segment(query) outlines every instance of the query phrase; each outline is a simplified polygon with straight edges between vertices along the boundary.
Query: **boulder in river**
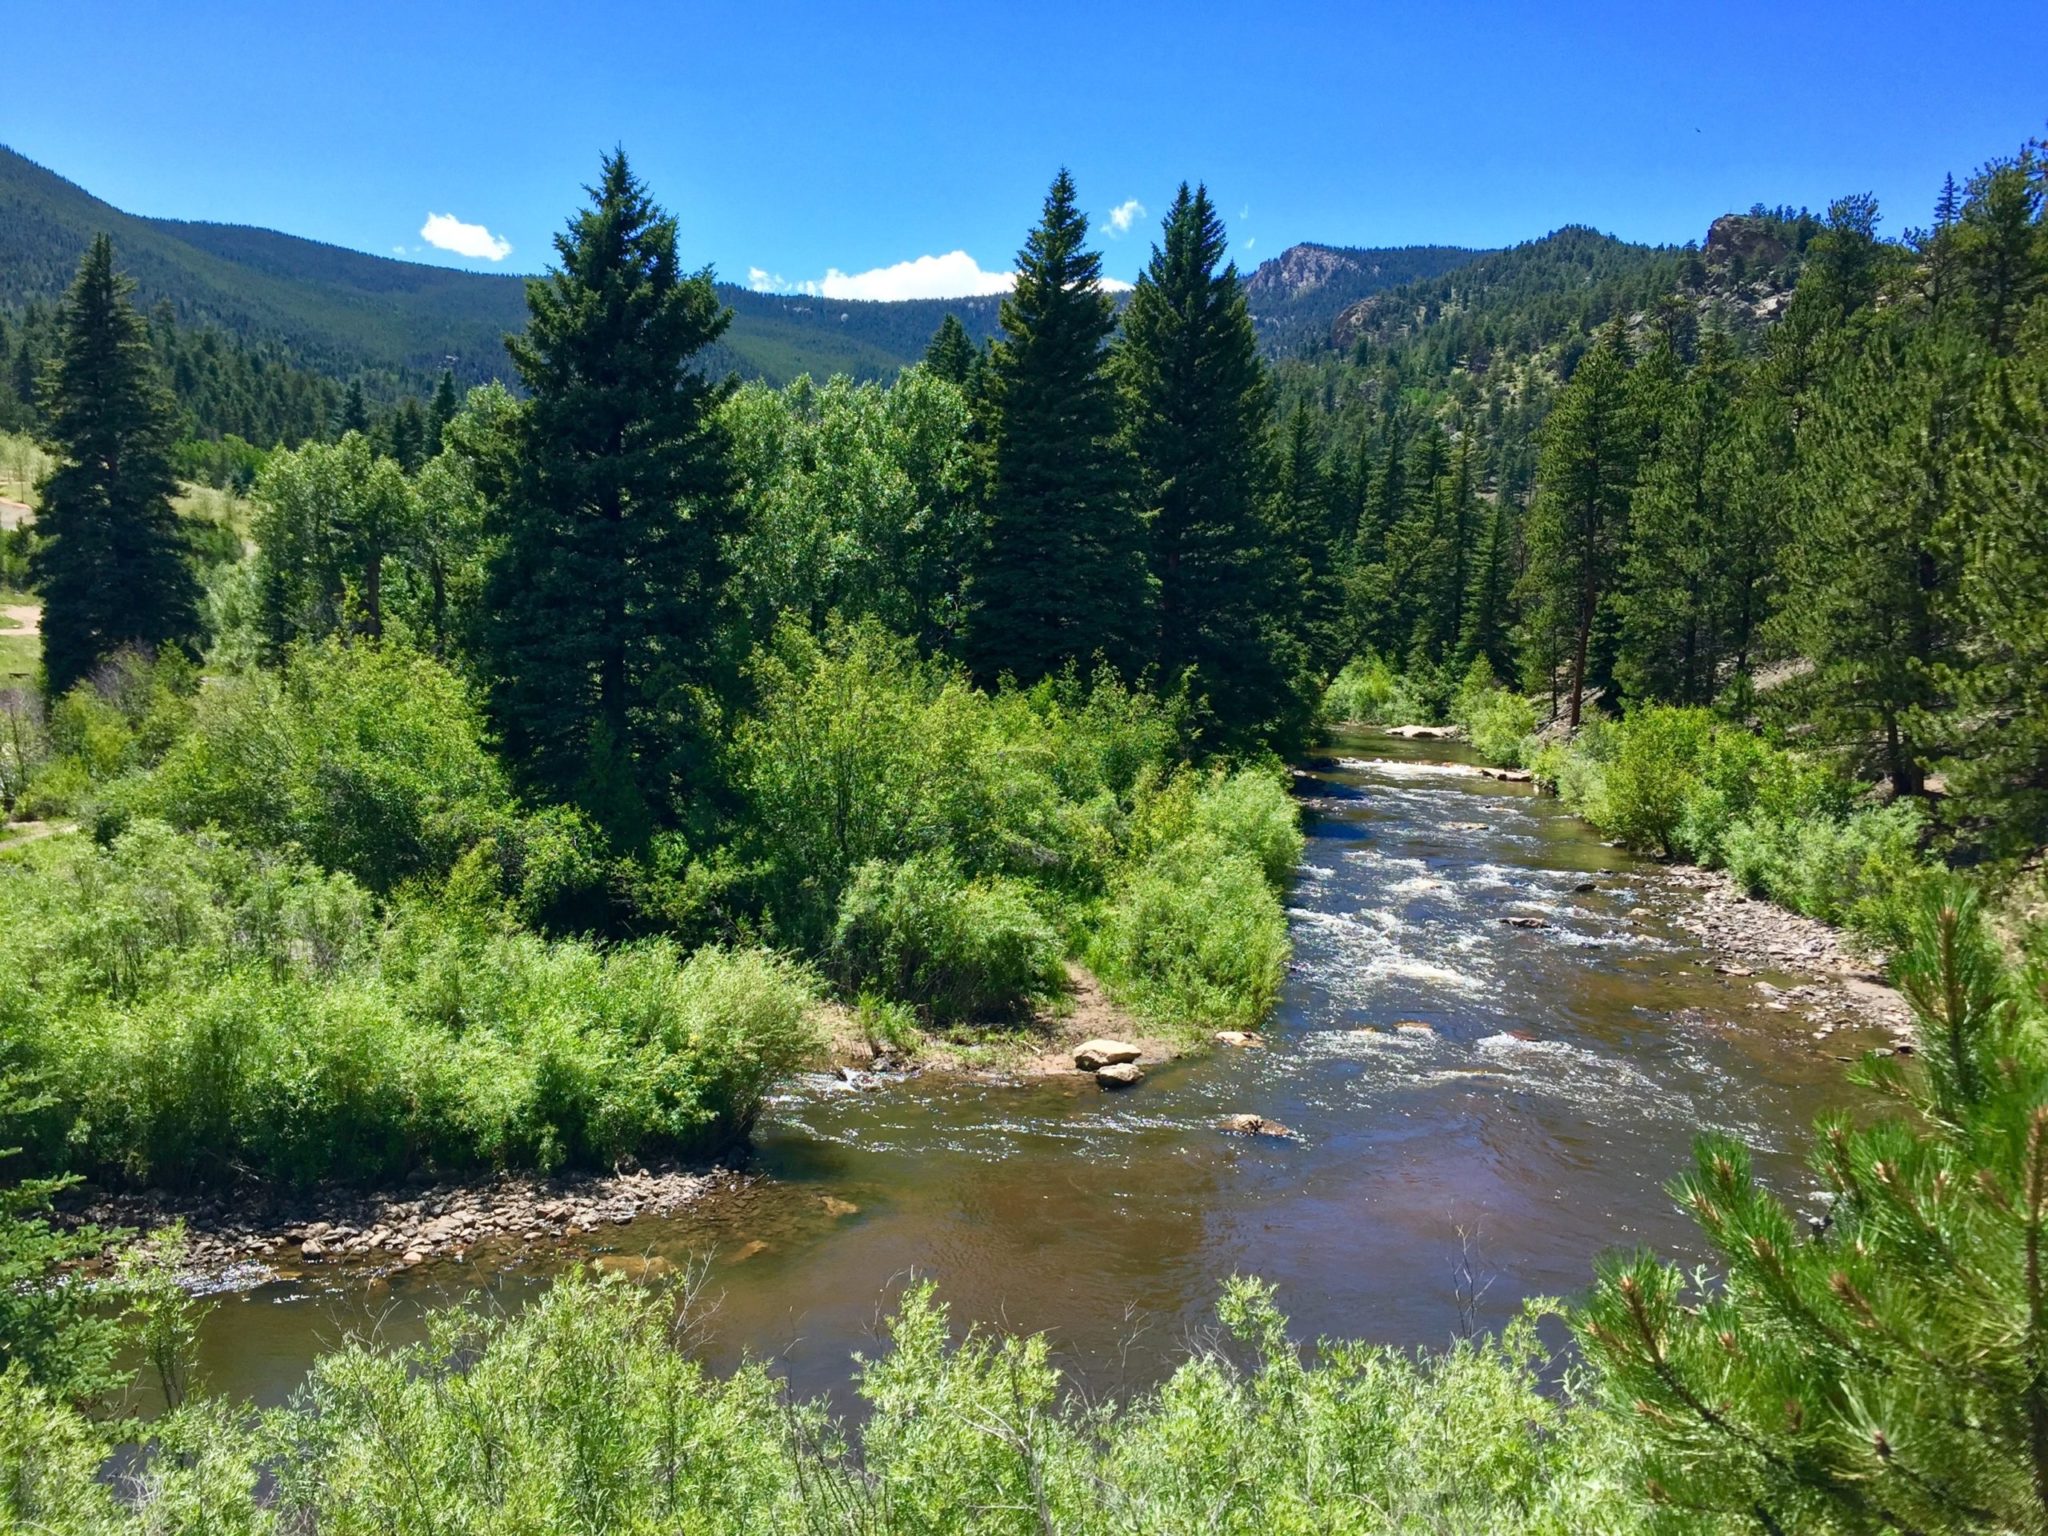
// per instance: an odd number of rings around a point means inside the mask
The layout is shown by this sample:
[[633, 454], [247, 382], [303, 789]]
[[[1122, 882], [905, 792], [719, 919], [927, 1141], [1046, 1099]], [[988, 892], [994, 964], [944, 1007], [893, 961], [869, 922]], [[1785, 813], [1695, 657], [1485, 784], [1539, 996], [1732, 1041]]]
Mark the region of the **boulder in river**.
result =
[[1437, 726], [1417, 724], [1390, 727], [1385, 734], [1404, 739], [1457, 739], [1461, 733], [1460, 728], [1454, 725]]
[[1539, 929], [1548, 926], [1546, 920], [1540, 917], [1524, 915], [1506, 916], [1500, 920], [1505, 924], [1519, 928], [1532, 929]]
[[1097, 1038], [1083, 1043], [1074, 1049], [1073, 1059], [1077, 1067], [1085, 1071], [1096, 1071], [1106, 1066], [1137, 1062], [1142, 1053], [1138, 1047], [1116, 1040]]
[[1534, 781], [1534, 774], [1530, 770], [1489, 767], [1482, 767], [1479, 771], [1484, 777], [1506, 782], [1525, 783]]
[[1231, 1047], [1251, 1049], [1261, 1048], [1265, 1043], [1262, 1036], [1256, 1032], [1233, 1030], [1225, 1030], [1217, 1033], [1214, 1037], [1216, 1043]]
[[1278, 1139], [1298, 1139], [1295, 1132], [1281, 1124], [1256, 1114], [1240, 1113], [1226, 1117], [1219, 1127], [1227, 1133], [1268, 1137]]
[[1134, 1086], [1143, 1080], [1145, 1074], [1135, 1062], [1125, 1061], [1102, 1066], [1095, 1073], [1096, 1080], [1101, 1087], [1112, 1090]]

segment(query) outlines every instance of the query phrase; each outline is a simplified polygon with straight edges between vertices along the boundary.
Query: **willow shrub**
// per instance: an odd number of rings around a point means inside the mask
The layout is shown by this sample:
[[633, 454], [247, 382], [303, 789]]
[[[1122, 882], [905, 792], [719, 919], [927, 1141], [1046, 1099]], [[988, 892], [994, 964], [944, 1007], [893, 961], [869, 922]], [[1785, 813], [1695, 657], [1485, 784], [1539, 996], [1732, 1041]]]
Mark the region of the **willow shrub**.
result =
[[1526, 1319], [1500, 1338], [1418, 1355], [1350, 1343], [1297, 1351], [1267, 1287], [1240, 1279], [1226, 1285], [1217, 1337], [1155, 1390], [1123, 1403], [1087, 1403], [1060, 1378], [1046, 1337], [955, 1330], [928, 1284], [907, 1290], [876, 1354], [857, 1363], [864, 1414], [849, 1424], [815, 1402], [792, 1402], [762, 1365], [714, 1376], [680, 1347], [676, 1298], [610, 1279], [571, 1276], [517, 1318], [444, 1311], [423, 1343], [391, 1351], [354, 1342], [322, 1358], [287, 1408], [247, 1419], [201, 1402], [159, 1422], [151, 1472], [113, 1495], [91, 1475], [106, 1443], [18, 1376], [0, 1377], [0, 1448], [17, 1454], [18, 1473], [0, 1484], [0, 1510], [50, 1536], [106, 1536], [106, 1532], [322, 1532], [329, 1536], [476, 1536], [499, 1532], [911, 1532], [998, 1536], [1186, 1531], [1599, 1533], [1709, 1528], [1650, 1517], [1618, 1419], [1539, 1385], [1548, 1361]]
[[1925, 810], [1910, 801], [1881, 806], [1858, 802], [1856, 787], [1824, 763], [1773, 745], [1708, 710], [1657, 706], [1640, 710], [1617, 722], [1595, 722], [1569, 745], [1548, 745], [1534, 759], [1538, 775], [1553, 786], [1570, 809], [1634, 849], [1728, 869], [1747, 890], [1824, 921], [1851, 925], [1887, 943], [1901, 942], [1920, 889], [1934, 871], [1921, 850], [1926, 830]]
[[1063, 986], [1062, 937], [1036, 907], [1024, 883], [1003, 877], [966, 878], [949, 851], [939, 850], [894, 866], [876, 860], [860, 867], [843, 897], [831, 948], [831, 968], [852, 995], [874, 989], [921, 1008], [929, 1019], [941, 1024], [1012, 1014], [1056, 994]]
[[102, 848], [67, 839], [0, 866], [0, 1064], [35, 1083], [38, 1095], [0, 1126], [0, 1145], [21, 1144], [35, 1164], [135, 1180], [194, 1181], [241, 1172], [287, 1181], [388, 1178], [418, 1167], [606, 1165], [620, 1156], [709, 1149], [746, 1130], [770, 1081], [794, 1068], [812, 1047], [813, 981], [797, 964], [759, 951], [684, 950], [662, 938], [606, 948], [509, 931], [490, 915], [403, 902], [381, 916], [353, 879], [143, 820]]

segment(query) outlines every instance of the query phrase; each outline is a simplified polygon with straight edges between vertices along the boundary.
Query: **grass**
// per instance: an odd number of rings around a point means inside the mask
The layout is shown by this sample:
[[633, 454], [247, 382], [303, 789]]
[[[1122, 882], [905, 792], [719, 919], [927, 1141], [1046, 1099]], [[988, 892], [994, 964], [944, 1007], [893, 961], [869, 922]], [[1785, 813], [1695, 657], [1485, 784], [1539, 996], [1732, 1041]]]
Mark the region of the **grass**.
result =
[[[40, 636], [23, 632], [23, 627], [9, 614], [0, 611], [0, 676], [17, 678], [33, 676], [39, 670], [41, 662]], [[40, 605], [35, 595], [0, 588], [0, 610], [21, 606]]]

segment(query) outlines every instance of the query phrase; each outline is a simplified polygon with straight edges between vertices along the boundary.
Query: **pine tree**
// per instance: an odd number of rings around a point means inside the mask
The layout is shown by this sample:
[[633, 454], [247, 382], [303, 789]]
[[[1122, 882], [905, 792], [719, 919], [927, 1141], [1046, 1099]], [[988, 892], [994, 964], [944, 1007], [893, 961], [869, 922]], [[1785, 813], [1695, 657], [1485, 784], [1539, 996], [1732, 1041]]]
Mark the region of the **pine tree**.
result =
[[2038, 294], [2048, 291], [2048, 231], [2043, 224], [2043, 168], [2030, 145], [2013, 159], [1994, 161], [1972, 177], [1952, 238], [1955, 261], [1978, 329], [1995, 353], [2003, 355], [2011, 350], [2026, 312]]
[[1813, 397], [1795, 489], [1795, 530], [1784, 561], [1793, 593], [1779, 620], [1787, 647], [1813, 664], [1790, 696], [1807, 709], [1819, 740], [1851, 749], [1859, 767], [1882, 771], [1898, 794], [1918, 794], [1949, 717], [1949, 698], [1940, 678], [1959, 646], [1956, 459], [1966, 440], [1966, 413], [1976, 372], [1971, 345], [1950, 327], [1915, 328], [1896, 318], [1865, 332], [1861, 353], [1845, 350]]
[[[1288, 508], [1272, 521], [1265, 516], [1262, 450], [1270, 404], [1266, 376], [1235, 265], [1225, 263], [1226, 233], [1204, 188], [1182, 185], [1126, 310], [1113, 361], [1136, 479], [1150, 526], [1152, 572], [1158, 588], [1155, 658], [1168, 685], [1185, 679], [1202, 713], [1202, 733], [1218, 744], [1256, 741], [1299, 712], [1285, 631], [1269, 621], [1277, 597], [1292, 604], [1301, 595], [1293, 580], [1313, 577], [1308, 551], [1290, 541]], [[1278, 593], [1271, 586], [1277, 563], [1290, 569]]]
[[975, 673], [989, 683], [1006, 673], [1028, 682], [1098, 657], [1131, 674], [1145, 664], [1152, 608], [1144, 529], [1132, 495], [1131, 471], [1120, 433], [1105, 347], [1115, 327], [1114, 306], [1100, 288], [1100, 256], [1085, 248], [1087, 221], [1077, 208], [1072, 178], [1062, 169], [1045, 200], [1042, 218], [1019, 255], [1016, 286], [1001, 308], [1002, 335], [988, 362], [993, 460], [988, 539], [974, 575], [968, 643]]
[[157, 375], [144, 324], [127, 299], [133, 285], [114, 271], [111, 241], [103, 234], [95, 238], [62, 305], [57, 348], [40, 401], [58, 462], [43, 481], [33, 573], [44, 597], [43, 656], [48, 691], [61, 694], [114, 652], [129, 645], [150, 649], [191, 643], [198, 633], [197, 586], [186, 562], [186, 543], [170, 499], [176, 487], [169, 460], [173, 407]]
[[958, 316], [948, 311], [929, 343], [923, 358], [924, 365], [940, 377], [958, 386], [965, 387], [976, 365], [979, 353]]
[[1638, 428], [1628, 390], [1628, 358], [1625, 339], [1617, 320], [1582, 359], [1558, 398], [1544, 430], [1537, 491], [1528, 526], [1528, 568], [1522, 582], [1537, 633], [1549, 637], [1537, 654], [1556, 655], [1567, 665], [1566, 706], [1569, 729], [1579, 728], [1587, 686], [1604, 681], [1607, 659], [1595, 641], [1611, 627], [1615, 581], [1626, 544], [1628, 511], [1637, 472]]
[[1732, 608], [1740, 609], [1741, 597], [1729, 585], [1743, 573], [1749, 552], [1735, 547], [1740, 530], [1730, 508], [1735, 398], [1739, 380], [1726, 333], [1709, 332], [1702, 342], [1700, 360], [1677, 386], [1659, 391], [1652, 407], [1662, 414], [1630, 511], [1630, 542], [1623, 573], [1616, 675], [1623, 692], [1635, 699], [1706, 705], [1714, 698]]
[[1316, 440], [1314, 422], [1305, 401], [1299, 401], [1279, 433], [1268, 519], [1273, 556], [1271, 568], [1278, 581], [1268, 601], [1317, 673], [1330, 673], [1346, 659], [1342, 642], [1344, 588], [1332, 518], [1332, 491]]
[[1856, 1074], [1894, 1113], [1822, 1120], [1813, 1162], [1829, 1198], [1824, 1220], [1809, 1224], [1753, 1179], [1748, 1148], [1721, 1132], [1700, 1139], [1694, 1170], [1671, 1187], [1716, 1255], [1717, 1284], [1695, 1293], [1681, 1270], [1643, 1254], [1603, 1261], [1594, 1293], [1572, 1322], [1610, 1405], [1642, 1438], [1649, 1497], [1679, 1514], [1723, 1515], [1739, 1523], [1686, 1528], [1906, 1533], [2039, 1531], [2048, 1525], [2048, 1311], [2040, 1260], [2048, 1234], [2048, 1029], [2040, 992], [2002, 971], [1971, 894], [1944, 881], [1915, 921], [1900, 980], [1919, 1020], [1919, 1053], [1869, 1057]]
[[1474, 550], [1458, 653], [1467, 665], [1475, 658], [1484, 660], [1493, 676], [1506, 679], [1515, 675], [1512, 640], [1514, 620], [1511, 597], [1515, 579], [1516, 506], [1505, 489], [1497, 491]]
[[638, 840], [666, 811], [697, 734], [694, 697], [713, 681], [711, 649], [726, 535], [735, 515], [726, 440], [714, 414], [725, 393], [689, 365], [730, 323], [707, 272], [686, 275], [678, 264], [676, 223], [653, 203], [619, 151], [606, 156], [590, 204], [554, 242], [560, 265], [527, 285], [529, 328], [507, 343], [529, 397], [513, 424], [516, 451], [507, 492], [493, 512], [495, 551], [487, 577], [481, 642], [493, 713], [510, 756], [534, 789], [580, 803], [624, 841]]
[[428, 433], [427, 420], [416, 398], [408, 396], [387, 418], [389, 456], [407, 474], [416, 474], [426, 458]]

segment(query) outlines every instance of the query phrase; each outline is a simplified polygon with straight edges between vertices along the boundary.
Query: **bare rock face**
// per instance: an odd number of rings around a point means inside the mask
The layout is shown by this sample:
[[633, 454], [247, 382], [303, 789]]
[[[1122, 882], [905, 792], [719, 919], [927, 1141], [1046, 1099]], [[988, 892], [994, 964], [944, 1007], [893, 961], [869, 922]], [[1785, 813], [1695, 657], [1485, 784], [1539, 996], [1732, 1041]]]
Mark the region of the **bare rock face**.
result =
[[1073, 1058], [1077, 1067], [1085, 1071], [1097, 1071], [1106, 1066], [1134, 1063], [1143, 1055], [1138, 1047], [1120, 1041], [1098, 1038], [1090, 1040], [1075, 1048]]
[[1219, 1126], [1226, 1133], [1282, 1139], [1298, 1139], [1295, 1132], [1279, 1123], [1255, 1114], [1242, 1113], [1229, 1116]]
[[1703, 261], [1711, 268], [1739, 267], [1752, 274], [1760, 274], [1783, 263], [1792, 252], [1780, 226], [1773, 221], [1751, 215], [1731, 214], [1715, 219], [1710, 227], [1701, 253]]
[[1144, 1079], [1143, 1070], [1133, 1062], [1126, 1061], [1103, 1066], [1095, 1072], [1096, 1081], [1104, 1089], [1111, 1090], [1132, 1087]]

